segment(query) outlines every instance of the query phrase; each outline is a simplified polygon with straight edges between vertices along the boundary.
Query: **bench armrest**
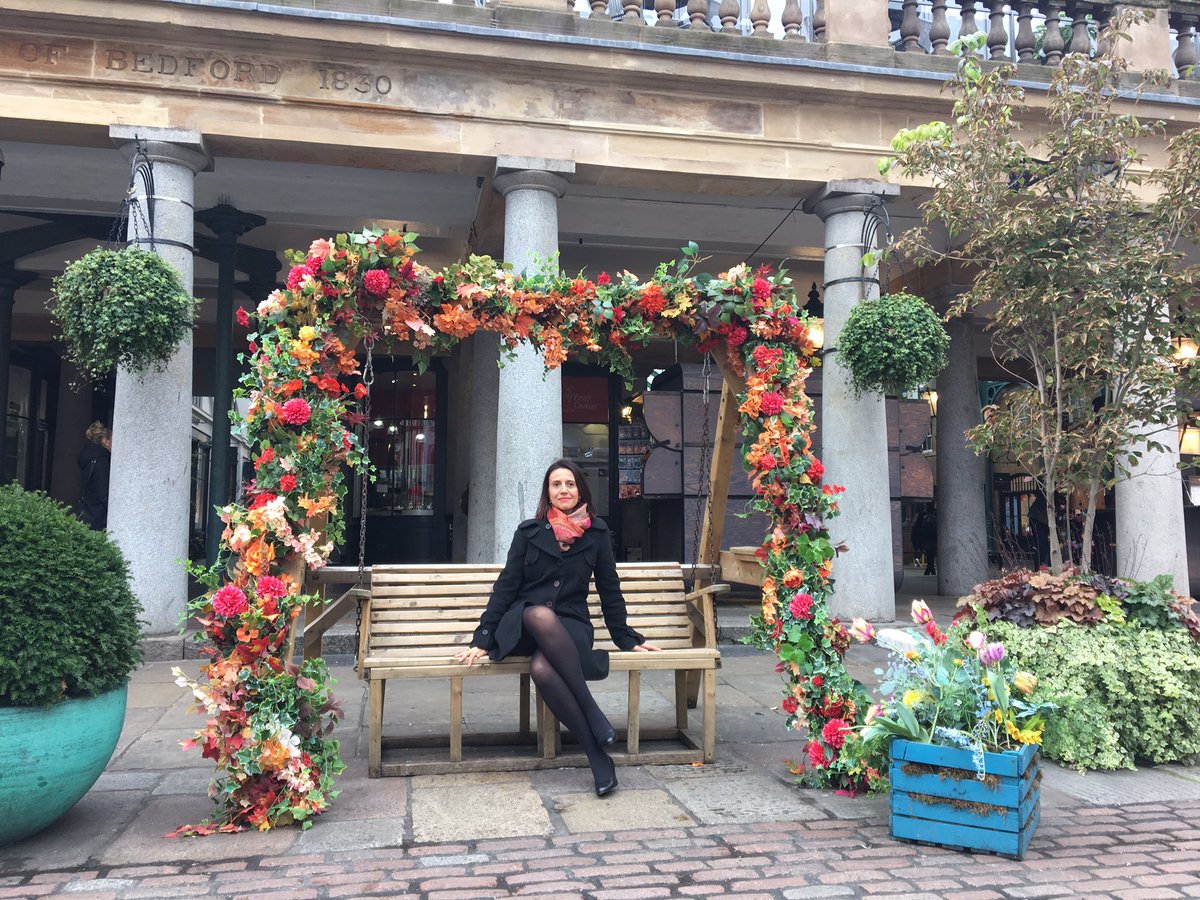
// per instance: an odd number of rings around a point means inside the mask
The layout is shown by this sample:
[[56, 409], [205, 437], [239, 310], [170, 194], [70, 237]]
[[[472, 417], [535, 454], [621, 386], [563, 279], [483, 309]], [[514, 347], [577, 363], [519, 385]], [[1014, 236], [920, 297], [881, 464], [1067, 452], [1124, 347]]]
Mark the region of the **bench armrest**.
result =
[[730, 585], [726, 584], [714, 584], [706, 587], [689, 593], [685, 595], [685, 600], [692, 602], [705, 595], [714, 595], [728, 593], [731, 589]]
[[685, 599], [688, 615], [696, 632], [693, 639], [694, 646], [715, 649], [717, 644], [716, 621], [713, 597], [730, 591], [730, 586], [725, 584], [714, 584], [685, 595]]

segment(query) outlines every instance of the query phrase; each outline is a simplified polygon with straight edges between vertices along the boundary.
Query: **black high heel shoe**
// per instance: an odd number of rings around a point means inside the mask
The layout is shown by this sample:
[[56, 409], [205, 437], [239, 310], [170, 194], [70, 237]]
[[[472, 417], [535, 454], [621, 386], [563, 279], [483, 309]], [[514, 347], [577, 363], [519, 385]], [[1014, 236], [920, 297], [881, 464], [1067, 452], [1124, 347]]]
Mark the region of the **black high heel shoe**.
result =
[[607, 719], [602, 717], [603, 726], [598, 729], [593, 728], [593, 733], [597, 741], [603, 746], [610, 746], [615, 743], [616, 737], [614, 729]]
[[608, 777], [602, 777], [593, 770], [593, 774], [595, 779], [595, 789], [597, 797], [603, 797], [613, 792], [618, 787], [618, 781], [615, 766], [611, 759], [606, 756], [605, 758], [610, 771]]

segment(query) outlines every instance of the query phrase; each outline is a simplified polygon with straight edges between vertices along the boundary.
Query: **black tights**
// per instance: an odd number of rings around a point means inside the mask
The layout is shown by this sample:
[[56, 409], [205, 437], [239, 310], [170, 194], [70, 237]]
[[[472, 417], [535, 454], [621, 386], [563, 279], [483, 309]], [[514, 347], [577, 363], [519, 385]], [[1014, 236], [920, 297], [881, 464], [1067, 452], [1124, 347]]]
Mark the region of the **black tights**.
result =
[[604, 735], [612, 729], [586, 684], [577, 647], [556, 613], [550, 607], [530, 606], [523, 611], [523, 626], [537, 646], [531, 657], [530, 671], [532, 679], [549, 708], [577, 739], [587, 755], [591, 769], [598, 783], [609, 780], [613, 771], [613, 764], [596, 735]]

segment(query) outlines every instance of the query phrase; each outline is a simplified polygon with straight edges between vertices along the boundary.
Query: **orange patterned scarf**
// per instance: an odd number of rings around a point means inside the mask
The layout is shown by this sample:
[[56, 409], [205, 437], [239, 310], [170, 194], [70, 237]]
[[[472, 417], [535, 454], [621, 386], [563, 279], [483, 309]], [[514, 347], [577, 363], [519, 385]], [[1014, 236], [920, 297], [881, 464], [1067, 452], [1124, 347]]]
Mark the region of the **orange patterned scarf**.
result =
[[561, 512], [557, 507], [551, 507], [548, 513], [548, 521], [561, 548], [565, 552], [590, 526], [591, 520], [586, 503], [582, 504], [569, 514]]

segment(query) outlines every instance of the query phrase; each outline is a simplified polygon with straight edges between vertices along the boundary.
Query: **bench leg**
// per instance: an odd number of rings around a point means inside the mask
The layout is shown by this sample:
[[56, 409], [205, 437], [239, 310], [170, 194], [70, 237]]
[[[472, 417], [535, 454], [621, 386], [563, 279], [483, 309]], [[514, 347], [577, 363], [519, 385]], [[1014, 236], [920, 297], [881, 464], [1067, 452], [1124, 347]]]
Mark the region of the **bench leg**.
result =
[[368, 778], [377, 778], [381, 776], [382, 737], [382, 725], [384, 702], [384, 689], [385, 681], [378, 679], [371, 679], [369, 683], [369, 737], [368, 760]]
[[631, 670], [629, 674], [628, 693], [627, 740], [627, 754], [635, 757], [639, 754], [640, 746], [640, 709], [641, 671]]
[[682, 732], [688, 729], [688, 680], [689, 672], [684, 670], [678, 670], [674, 674], [675, 680], [676, 726], [678, 730]]
[[556, 759], [559, 752], [559, 724], [553, 713], [545, 704], [543, 699], [539, 696], [538, 703], [541, 735], [542, 757], [546, 759]]
[[710, 763], [715, 760], [716, 716], [716, 669], [707, 669], [703, 671], [704, 693], [703, 755], [703, 762]]
[[701, 672], [693, 670], [687, 673], [687, 707], [693, 709], [697, 708], [701, 678]]
[[459, 763], [462, 759], [462, 716], [463, 682], [462, 676], [451, 676], [450, 681], [451, 696], [450, 709], [450, 761]]
[[521, 674], [519, 677], [520, 681], [519, 716], [519, 732], [523, 739], [530, 735], [530, 688], [531, 680], [529, 674]]

